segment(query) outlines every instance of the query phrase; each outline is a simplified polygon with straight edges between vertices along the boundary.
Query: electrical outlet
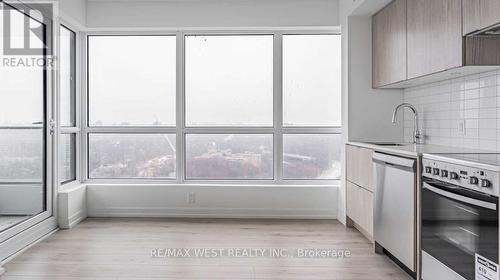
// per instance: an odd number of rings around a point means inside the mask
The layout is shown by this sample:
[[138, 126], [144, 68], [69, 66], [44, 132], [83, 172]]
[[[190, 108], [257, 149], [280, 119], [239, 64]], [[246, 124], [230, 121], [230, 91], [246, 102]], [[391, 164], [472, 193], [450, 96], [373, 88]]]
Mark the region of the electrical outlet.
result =
[[195, 193], [193, 192], [188, 192], [187, 195], [187, 203], [190, 204], [194, 204], [196, 201]]
[[458, 131], [460, 135], [465, 135], [465, 120], [461, 119], [462, 120], [458, 120]]

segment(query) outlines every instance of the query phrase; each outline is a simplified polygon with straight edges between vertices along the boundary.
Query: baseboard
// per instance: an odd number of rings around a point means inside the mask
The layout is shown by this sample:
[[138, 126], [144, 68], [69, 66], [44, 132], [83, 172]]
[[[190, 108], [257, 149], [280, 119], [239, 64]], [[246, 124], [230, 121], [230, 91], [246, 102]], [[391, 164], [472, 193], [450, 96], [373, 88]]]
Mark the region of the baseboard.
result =
[[145, 217], [198, 218], [255, 218], [278, 219], [337, 219], [334, 208], [330, 210], [320, 209], [316, 210], [310, 209], [278, 209], [248, 208], [244, 209], [240, 208], [164, 208], [140, 207], [140, 208], [121, 207], [110, 207], [106, 208], [94, 208], [88, 212], [88, 217]]
[[70, 216], [68, 220], [67, 227], [68, 228], [72, 228], [82, 221], [86, 219], [87, 217], [87, 212], [86, 208], [84, 208]]

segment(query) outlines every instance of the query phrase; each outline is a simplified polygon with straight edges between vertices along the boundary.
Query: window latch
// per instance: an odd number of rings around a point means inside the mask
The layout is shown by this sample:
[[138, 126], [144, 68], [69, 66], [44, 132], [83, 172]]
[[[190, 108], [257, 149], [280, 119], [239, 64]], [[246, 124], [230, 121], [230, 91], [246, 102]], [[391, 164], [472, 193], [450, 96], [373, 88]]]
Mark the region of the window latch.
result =
[[48, 126], [50, 135], [54, 135], [55, 133], [55, 121], [52, 119], [49, 120], [49, 124]]

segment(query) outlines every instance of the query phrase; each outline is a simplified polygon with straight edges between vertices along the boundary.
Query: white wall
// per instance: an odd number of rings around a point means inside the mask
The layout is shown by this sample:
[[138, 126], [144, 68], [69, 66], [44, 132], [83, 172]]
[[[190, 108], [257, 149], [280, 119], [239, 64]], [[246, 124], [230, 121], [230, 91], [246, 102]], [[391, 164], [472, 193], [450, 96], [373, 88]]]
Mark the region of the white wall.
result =
[[72, 186], [64, 186], [59, 190], [58, 197], [58, 223], [60, 228], [67, 229], [71, 228], [87, 217], [87, 212], [86, 185], [81, 185], [77, 184]]
[[[89, 184], [87, 188], [87, 212], [89, 217], [173, 217], [262, 218], [310, 218], [333, 219], [337, 218], [337, 187], [327, 186], [263, 186], [183, 185], [110, 185]], [[194, 192], [194, 203], [188, 203], [188, 192]]]
[[166, 28], [177, 28], [252, 27], [304, 27], [339, 26], [338, 13], [339, 4], [337, 0], [174, 0], [162, 1], [154, 0], [132, 1], [124, 0], [120, 1], [98, 0], [89, 0], [87, 8], [87, 27], [92, 28], [143, 28], [147, 27]]
[[62, 19], [67, 22], [78, 28], [84, 28], [86, 24], [86, 20], [87, 0], [59, 0], [59, 12]]
[[[419, 113], [420, 124], [426, 137], [426, 142], [430, 144], [463, 147], [496, 151], [500, 151], [500, 72], [492, 71], [483, 73], [411, 88], [405, 90], [404, 101], [415, 105]], [[410, 112], [405, 112], [405, 139], [411, 139], [413, 128], [413, 118]], [[465, 122], [465, 134], [459, 131], [459, 121]]]
[[348, 134], [349, 140], [363, 141], [403, 141], [403, 126], [402, 121], [394, 124], [391, 121], [394, 108], [399, 104], [403, 102], [403, 97], [402, 90], [373, 90], [371, 84], [372, 71], [371, 64], [372, 59], [371, 46], [372, 39], [371, 32], [371, 16], [353, 16], [348, 19], [349, 32], [348, 43], [349, 46], [348, 55]]
[[[374, 90], [371, 86], [371, 67], [372, 59], [371, 45], [372, 41], [371, 30], [371, 16], [388, 4], [391, 0], [341, 0], [339, 4], [339, 18], [342, 32], [343, 48], [342, 54], [343, 96], [343, 115], [344, 141], [403, 141], [403, 126], [402, 121], [394, 126], [391, 122], [391, 116], [393, 108], [403, 101], [402, 90]], [[343, 176], [339, 193], [339, 203], [338, 220], [345, 223], [345, 176]], [[345, 153], [343, 153], [343, 170], [345, 170]]]

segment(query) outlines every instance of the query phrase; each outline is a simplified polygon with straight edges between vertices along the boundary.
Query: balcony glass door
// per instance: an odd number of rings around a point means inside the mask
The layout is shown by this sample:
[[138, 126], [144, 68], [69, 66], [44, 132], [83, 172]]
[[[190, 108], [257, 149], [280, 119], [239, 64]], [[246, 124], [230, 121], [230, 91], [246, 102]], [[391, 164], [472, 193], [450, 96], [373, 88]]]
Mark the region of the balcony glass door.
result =
[[48, 149], [51, 138], [49, 127], [47, 104], [49, 103], [48, 59], [46, 44], [52, 37], [46, 35], [51, 27], [34, 17], [26, 10], [0, 3], [0, 51], [1, 62], [0, 67], [0, 243], [52, 215], [51, 190], [47, 174], [47, 167], [50, 159]]

